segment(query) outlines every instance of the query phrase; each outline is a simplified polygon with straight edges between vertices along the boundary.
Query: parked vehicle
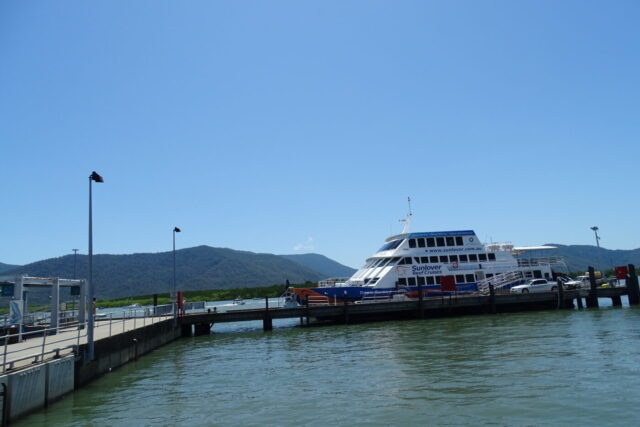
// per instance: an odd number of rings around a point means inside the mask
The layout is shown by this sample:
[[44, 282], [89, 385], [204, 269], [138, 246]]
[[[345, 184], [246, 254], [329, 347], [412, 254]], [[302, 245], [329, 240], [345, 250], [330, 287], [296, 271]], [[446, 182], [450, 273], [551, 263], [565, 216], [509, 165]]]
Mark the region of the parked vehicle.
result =
[[558, 291], [557, 282], [549, 281], [545, 279], [532, 279], [522, 285], [515, 286], [511, 288], [511, 293], [518, 293], [541, 292], [549, 292]]

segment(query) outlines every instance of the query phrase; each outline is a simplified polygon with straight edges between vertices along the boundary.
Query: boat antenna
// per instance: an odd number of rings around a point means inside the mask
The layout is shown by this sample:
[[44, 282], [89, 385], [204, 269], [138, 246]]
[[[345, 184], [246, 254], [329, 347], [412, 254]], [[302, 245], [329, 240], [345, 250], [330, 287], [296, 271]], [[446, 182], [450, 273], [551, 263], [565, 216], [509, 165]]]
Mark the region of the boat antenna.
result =
[[402, 234], [409, 233], [410, 229], [410, 225], [412, 217], [411, 202], [410, 196], [406, 199], [408, 200], [408, 204], [409, 212], [406, 219], [404, 219], [398, 220], [404, 224]]

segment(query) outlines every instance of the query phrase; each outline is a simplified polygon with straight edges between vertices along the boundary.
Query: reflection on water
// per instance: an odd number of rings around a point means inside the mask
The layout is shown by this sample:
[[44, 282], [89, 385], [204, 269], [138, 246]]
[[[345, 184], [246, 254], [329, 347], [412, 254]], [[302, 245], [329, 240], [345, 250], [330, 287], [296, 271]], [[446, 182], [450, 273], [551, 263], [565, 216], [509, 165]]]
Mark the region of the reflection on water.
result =
[[308, 328], [297, 327], [297, 319], [275, 321], [273, 333], [261, 332], [261, 323], [215, 325], [213, 335], [180, 340], [107, 375], [42, 412], [24, 419], [24, 425], [162, 425], [182, 423], [200, 425], [240, 424], [245, 425], [434, 425], [563, 425], [634, 424], [637, 405], [640, 346], [640, 309], [604, 307], [598, 310], [549, 311]]

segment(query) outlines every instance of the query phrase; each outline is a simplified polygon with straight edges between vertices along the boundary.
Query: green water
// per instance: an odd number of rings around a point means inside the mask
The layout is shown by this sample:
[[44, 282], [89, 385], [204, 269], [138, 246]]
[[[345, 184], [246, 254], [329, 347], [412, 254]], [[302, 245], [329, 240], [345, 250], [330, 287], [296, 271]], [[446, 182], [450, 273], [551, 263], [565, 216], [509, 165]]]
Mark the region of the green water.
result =
[[295, 327], [296, 321], [277, 321], [273, 333], [262, 333], [259, 322], [246, 325], [216, 325], [213, 335], [177, 341], [109, 374], [47, 409], [19, 422], [24, 425], [272, 425], [283, 426], [390, 425], [637, 425], [640, 390], [640, 308], [604, 308], [596, 310], [550, 311], [308, 328]]

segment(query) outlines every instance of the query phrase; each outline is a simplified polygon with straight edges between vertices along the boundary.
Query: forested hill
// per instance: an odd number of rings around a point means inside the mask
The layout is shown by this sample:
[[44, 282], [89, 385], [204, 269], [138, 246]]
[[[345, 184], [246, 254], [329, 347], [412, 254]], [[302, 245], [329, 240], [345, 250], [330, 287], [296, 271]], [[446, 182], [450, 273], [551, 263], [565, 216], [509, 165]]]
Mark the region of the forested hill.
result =
[[[267, 286], [278, 284], [284, 284], [287, 279], [292, 283], [316, 282], [326, 277], [326, 275], [281, 256], [205, 246], [176, 250], [177, 282], [179, 290], [196, 290]], [[93, 266], [96, 296], [102, 299], [167, 292], [173, 289], [173, 252], [145, 253], [125, 255], [94, 255]], [[3, 274], [25, 273], [31, 276], [72, 278], [74, 269], [74, 254], [40, 261], [3, 272]], [[88, 275], [88, 256], [79, 254], [77, 258], [77, 277], [85, 279]]]
[[331, 277], [336, 278], [340, 277], [344, 278], [352, 276], [356, 270], [352, 268], [339, 263], [323, 255], [311, 253], [311, 254], [280, 255], [283, 257], [290, 260], [307, 267], [322, 274], [327, 278]]
[[6, 271], [11, 270], [12, 270], [19, 267], [18, 265], [14, 265], [6, 264], [0, 262], [0, 274], [1, 274]]
[[619, 265], [633, 264], [640, 267], [640, 249], [626, 250], [612, 250], [589, 245], [565, 245], [550, 243], [549, 245], [558, 247], [554, 252], [564, 258], [569, 270], [574, 272], [581, 271], [586, 271], [587, 266], [594, 266], [596, 269], [607, 270]]

